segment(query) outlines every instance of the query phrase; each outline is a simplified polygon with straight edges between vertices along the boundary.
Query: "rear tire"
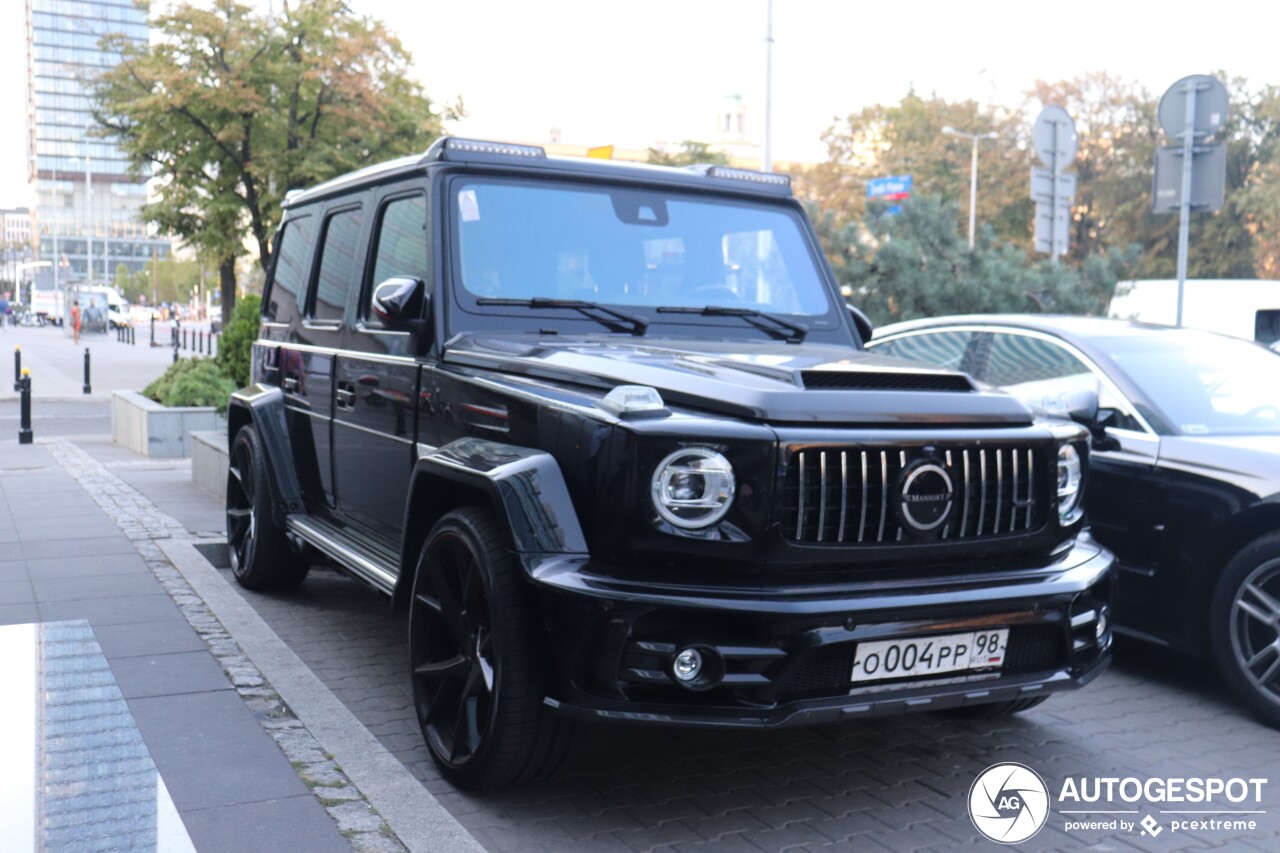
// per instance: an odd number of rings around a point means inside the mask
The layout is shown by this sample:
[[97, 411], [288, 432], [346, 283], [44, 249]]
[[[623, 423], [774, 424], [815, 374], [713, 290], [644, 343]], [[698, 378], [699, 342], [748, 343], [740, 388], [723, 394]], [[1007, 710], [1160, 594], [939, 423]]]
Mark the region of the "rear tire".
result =
[[416, 566], [409, 619], [411, 668], [415, 706], [422, 734], [442, 776], [458, 788], [490, 790], [551, 775], [562, 762], [569, 744], [568, 722], [549, 712], [542, 704], [543, 694], [522, 570], [490, 511], [469, 506], [444, 515], [430, 532]]
[[265, 452], [261, 439], [251, 424], [242, 428], [237, 434], [230, 448], [226, 503], [227, 537], [233, 574], [240, 585], [253, 590], [278, 590], [294, 588], [304, 580], [309, 570], [309, 564], [290, 545], [284, 531], [274, 520], [271, 506], [272, 500]]
[[1225, 567], [1214, 594], [1210, 616], [1211, 644], [1215, 660], [1227, 683], [1239, 698], [1270, 726], [1280, 727], [1280, 533], [1273, 533], [1258, 538], [1244, 547]]
[[1035, 708], [1047, 700], [1049, 695], [1038, 696], [993, 703], [959, 706], [938, 711], [939, 714], [955, 719], [968, 720], [994, 719], [1020, 713]]

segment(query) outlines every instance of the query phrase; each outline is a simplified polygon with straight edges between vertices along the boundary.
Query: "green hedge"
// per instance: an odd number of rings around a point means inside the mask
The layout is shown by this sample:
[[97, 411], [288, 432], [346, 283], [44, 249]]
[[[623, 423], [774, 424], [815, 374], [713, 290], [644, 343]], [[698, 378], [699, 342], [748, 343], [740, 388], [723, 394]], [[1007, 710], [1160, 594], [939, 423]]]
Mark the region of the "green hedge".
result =
[[222, 372], [213, 359], [203, 358], [180, 359], [171, 365], [165, 373], [142, 391], [143, 395], [169, 407], [194, 406], [215, 406], [220, 413], [226, 413], [230, 396], [239, 386]]
[[250, 362], [253, 342], [258, 338], [260, 327], [260, 296], [248, 295], [239, 299], [234, 308], [231, 319], [218, 340], [218, 350], [215, 359], [222, 372], [232, 380], [237, 389], [249, 384]]

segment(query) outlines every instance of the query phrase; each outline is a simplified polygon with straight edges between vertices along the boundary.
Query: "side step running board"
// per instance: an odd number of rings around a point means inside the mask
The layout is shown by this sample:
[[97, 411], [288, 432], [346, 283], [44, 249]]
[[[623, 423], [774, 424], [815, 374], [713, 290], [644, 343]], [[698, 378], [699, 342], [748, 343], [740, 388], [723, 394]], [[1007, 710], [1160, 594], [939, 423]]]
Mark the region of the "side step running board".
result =
[[310, 545], [334, 560], [349, 571], [387, 594], [393, 594], [398, 574], [392, 567], [374, 557], [358, 552], [346, 543], [344, 536], [329, 524], [309, 516], [293, 514], [286, 517], [286, 530], [301, 537]]

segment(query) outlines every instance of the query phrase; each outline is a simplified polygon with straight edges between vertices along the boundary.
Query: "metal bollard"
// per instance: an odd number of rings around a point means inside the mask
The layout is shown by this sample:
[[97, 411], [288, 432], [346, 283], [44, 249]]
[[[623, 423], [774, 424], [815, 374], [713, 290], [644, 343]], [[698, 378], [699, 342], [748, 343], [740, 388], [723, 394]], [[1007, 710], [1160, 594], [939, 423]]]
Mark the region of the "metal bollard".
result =
[[184, 328], [181, 333], [182, 348], [184, 351], [188, 349], [187, 342], [187, 330]]
[[129, 341], [130, 345], [136, 345], [136, 328], [132, 325], [128, 326]]
[[17, 392], [21, 390], [22, 369], [21, 362], [21, 347], [16, 345], [14, 353], [14, 391]]
[[156, 320], [154, 314], [152, 314], [150, 320], [150, 347], [156, 347], [155, 328]]
[[91, 394], [91, 385], [90, 376], [91, 368], [90, 349], [86, 346], [84, 357], [84, 378], [83, 393], [87, 395]]
[[33, 440], [33, 432], [31, 426], [31, 382], [29, 370], [23, 370], [20, 382], [20, 427], [18, 437], [19, 444], [31, 444]]

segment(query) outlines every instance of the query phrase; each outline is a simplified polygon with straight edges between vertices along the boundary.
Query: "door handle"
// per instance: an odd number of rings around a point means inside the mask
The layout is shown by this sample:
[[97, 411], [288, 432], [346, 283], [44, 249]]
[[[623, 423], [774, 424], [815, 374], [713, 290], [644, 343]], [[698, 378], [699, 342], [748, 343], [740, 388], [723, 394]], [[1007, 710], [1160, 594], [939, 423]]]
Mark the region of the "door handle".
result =
[[284, 376], [283, 383], [284, 390], [291, 392], [296, 392], [299, 387], [299, 379], [295, 376]]
[[335, 394], [336, 400], [336, 407], [344, 410], [351, 411], [355, 409], [356, 395], [354, 388], [350, 383], [340, 382]]

